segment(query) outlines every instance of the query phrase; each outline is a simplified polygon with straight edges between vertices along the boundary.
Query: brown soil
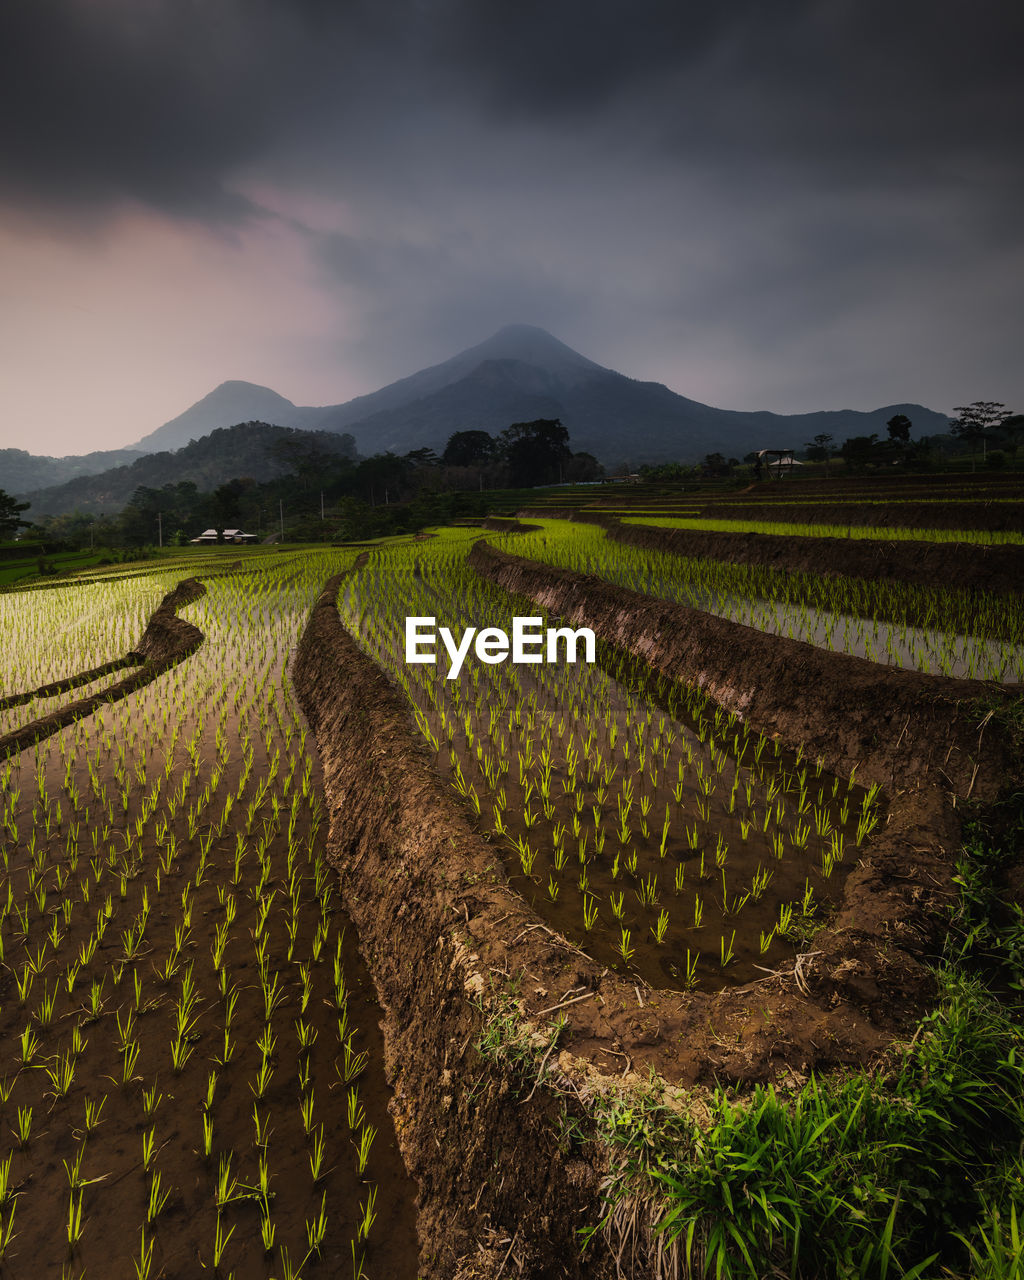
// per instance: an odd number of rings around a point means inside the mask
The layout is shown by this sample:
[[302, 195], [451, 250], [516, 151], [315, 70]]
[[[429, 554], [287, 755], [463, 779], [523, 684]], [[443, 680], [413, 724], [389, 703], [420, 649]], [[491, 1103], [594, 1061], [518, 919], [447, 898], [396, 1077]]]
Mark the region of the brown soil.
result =
[[533, 598], [551, 613], [591, 627], [606, 640], [643, 656], [658, 671], [696, 686], [724, 708], [741, 716], [759, 731], [791, 743], [803, 743], [808, 758], [822, 757], [831, 771], [847, 775], [855, 767], [859, 780], [880, 783], [890, 795], [926, 783], [948, 786], [959, 794], [988, 800], [1010, 779], [1015, 760], [1013, 741], [997, 715], [986, 718], [988, 711], [1020, 704], [1020, 686], [961, 681], [891, 668], [801, 642], [771, 635], [677, 604], [656, 600], [591, 577], [582, 577], [500, 552], [480, 541], [470, 554], [471, 565], [507, 590]]
[[515, 517], [489, 516], [479, 523], [480, 527], [491, 530], [502, 532], [524, 532], [538, 530], [541, 526], [525, 523]]
[[700, 516], [709, 518], [831, 524], [845, 526], [872, 526], [929, 529], [953, 529], [1001, 532], [1024, 530], [1024, 503], [1009, 500], [990, 502], [957, 501], [949, 502], [876, 501], [872, 502], [744, 502], [738, 501], [707, 503], [700, 507]]
[[[579, 1099], [613, 1077], [636, 1081], [648, 1065], [683, 1085], [775, 1079], [797, 1084], [812, 1070], [864, 1062], [918, 1019], [934, 993], [927, 962], [939, 949], [959, 832], [954, 796], [994, 796], [1014, 770], [1012, 746], [998, 714], [979, 726], [981, 700], [1008, 707], [1013, 692], [891, 672], [879, 683], [872, 665], [779, 639], [501, 555], [480, 544], [472, 554], [476, 567], [510, 591], [530, 595], [553, 613], [582, 622], [676, 677], [697, 684], [759, 726], [824, 757], [829, 768], [882, 782], [890, 789], [889, 823], [848, 879], [837, 916], [793, 967], [743, 987], [715, 994], [645, 989], [608, 971], [546, 927], [507, 883], [492, 845], [479, 834], [432, 766], [429, 751], [412, 724], [409, 705], [347, 634], [335, 610], [336, 579], [320, 597], [298, 650], [294, 678], [323, 759], [331, 815], [330, 850], [386, 1015], [385, 1036], [399, 1142], [420, 1188], [421, 1265], [424, 1276], [560, 1276], [599, 1275], [608, 1258], [578, 1259], [575, 1228], [598, 1218], [602, 1154], [559, 1139], [556, 1117], [586, 1115]], [[514, 999], [518, 1013], [552, 1042], [543, 1063], [528, 1075], [497, 1069], [478, 1039]], [[568, 1020], [556, 1046], [549, 1027], [556, 1010]]]
[[139, 667], [137, 671], [92, 695], [79, 699], [0, 737], [0, 759], [14, 755], [92, 713], [101, 706], [119, 701], [149, 684], [161, 673], [193, 652], [203, 641], [202, 631], [177, 616], [178, 607], [204, 596], [206, 589], [199, 579], [184, 579], [165, 596], [151, 617], [137, 650], [106, 666], [81, 673], [26, 695], [16, 695], [14, 700], [4, 700], [3, 706], [15, 705], [92, 682], [98, 675], [128, 666]]
[[[413, 1280], [416, 1248], [411, 1185], [398, 1155], [388, 1112], [378, 1007], [348, 919], [339, 911], [333, 875], [315, 863], [323, 854], [322, 790], [315, 758], [302, 765], [303, 723], [286, 697], [260, 714], [259, 697], [269, 675], [239, 663], [227, 636], [216, 654], [207, 648], [104, 720], [102, 715], [14, 763], [11, 820], [0, 839], [9, 890], [0, 1002], [4, 1159], [9, 1155], [13, 1235], [2, 1264], [7, 1275], [134, 1277], [154, 1170], [169, 1196], [144, 1233], [154, 1250], [151, 1275], [173, 1280], [232, 1273], [247, 1280], [282, 1275], [281, 1245], [307, 1280], [350, 1273], [359, 1209], [375, 1186], [377, 1220], [355, 1256], [365, 1255], [367, 1276]], [[200, 583], [186, 583], [164, 599], [139, 646], [140, 659], [167, 669], [202, 632], [175, 616], [176, 607], [205, 593]], [[265, 1254], [260, 1232], [259, 1148], [254, 1129], [254, 1106], [265, 1124], [269, 1187], [265, 1203], [276, 1231], [276, 1248]], [[71, 1248], [67, 1242], [68, 1165], [81, 1155], [83, 1234]], [[194, 1014], [172, 1062], [176, 1006], [183, 999], [187, 974], [194, 984]], [[231, 1156], [236, 1192], [218, 1215], [215, 1192], [222, 1156]], [[308, 1222], [318, 1217], [323, 1194], [328, 1222], [318, 1252], [305, 1261]], [[354, 1143], [367, 1124], [377, 1130], [365, 1169], [357, 1168]], [[260, 1039], [272, 1021], [269, 1079], [260, 1087]], [[220, 1269], [212, 1263], [217, 1220], [231, 1237]], [[129, 1067], [121, 1047], [121, 1030], [130, 1020], [139, 1055]], [[275, 985], [275, 1008], [265, 1008], [260, 965]], [[104, 1105], [96, 1127], [86, 1132], [86, 1100]], [[326, 1154], [315, 1176], [310, 1157], [318, 1133]], [[211, 1154], [203, 1154], [203, 1114], [212, 1118]], [[149, 1172], [143, 1168], [143, 1138], [156, 1135]], [[53, 1075], [70, 1056], [74, 1079], [58, 1084]], [[20, 1143], [15, 1130], [30, 1107], [31, 1134]], [[314, 1041], [300, 1048], [297, 1023], [302, 1019]], [[226, 938], [219, 964], [212, 950], [220, 928]], [[299, 1110], [303, 1097], [312, 1105], [310, 1131]], [[211, 1073], [216, 1078], [213, 1102], [204, 1102]], [[340, 1002], [334, 974], [340, 970], [346, 985]], [[342, 1050], [349, 1033], [350, 1077]], [[176, 733], [167, 741], [168, 709]]]
[[132, 657], [124, 657], [81, 672], [65, 679], [47, 684], [26, 692], [10, 695], [0, 698], [0, 711], [29, 703], [38, 699], [48, 698], [94, 682], [107, 675], [130, 666], [139, 665], [139, 660]]
[[1024, 546], [995, 546], [931, 543], [907, 540], [889, 542], [867, 539], [811, 538], [768, 534], [688, 531], [617, 523], [607, 529], [607, 536], [614, 541], [695, 558], [705, 558], [777, 569], [865, 579], [895, 579], [919, 586], [942, 584], [954, 588], [1016, 595], [1024, 581]]
[[588, 512], [545, 512], [532, 508], [524, 513], [601, 524], [610, 540], [661, 552], [775, 569], [865, 579], [896, 579], [919, 586], [946, 585], [951, 588], [1008, 595], [1019, 593], [1024, 579], [1024, 545], [985, 546], [966, 543], [931, 543], [910, 539], [891, 541], [869, 539], [819, 538], [761, 533], [700, 531], [624, 523], [622, 519]]

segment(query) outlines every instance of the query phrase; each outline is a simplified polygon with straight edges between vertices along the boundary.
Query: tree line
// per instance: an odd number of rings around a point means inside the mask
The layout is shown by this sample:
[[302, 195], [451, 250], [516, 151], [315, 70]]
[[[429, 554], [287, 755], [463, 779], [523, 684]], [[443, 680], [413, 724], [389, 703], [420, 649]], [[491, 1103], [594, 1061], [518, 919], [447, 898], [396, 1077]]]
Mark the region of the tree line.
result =
[[[494, 504], [486, 495], [499, 490], [597, 478], [604, 471], [591, 455], [571, 451], [568, 431], [558, 419], [542, 419], [513, 424], [495, 437], [483, 430], [454, 432], [441, 455], [426, 447], [402, 455], [386, 452], [363, 458], [345, 456], [311, 433], [295, 432], [266, 445], [286, 474], [260, 480], [242, 475], [204, 491], [193, 479], [137, 487], [124, 509], [110, 515], [78, 512], [47, 516], [32, 531], [53, 547], [141, 547], [154, 544], [183, 545], [206, 529], [237, 528], [264, 538], [283, 531], [287, 537], [309, 539], [357, 539], [413, 530], [448, 519], [483, 514]], [[0, 538], [13, 536], [28, 520], [0, 523]], [[28, 504], [18, 504], [18, 516]]]

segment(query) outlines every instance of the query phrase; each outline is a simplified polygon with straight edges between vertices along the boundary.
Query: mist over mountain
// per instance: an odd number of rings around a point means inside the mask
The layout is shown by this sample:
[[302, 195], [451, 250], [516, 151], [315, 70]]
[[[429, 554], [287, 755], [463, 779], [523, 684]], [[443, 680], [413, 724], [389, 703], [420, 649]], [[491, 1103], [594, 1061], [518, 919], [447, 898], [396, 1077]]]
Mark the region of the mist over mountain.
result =
[[388, 450], [400, 454], [426, 446], [441, 451], [452, 432], [476, 429], [498, 432], [516, 421], [558, 417], [569, 430], [572, 449], [590, 451], [606, 464], [674, 461], [695, 462], [710, 451], [738, 457], [759, 447], [800, 447], [820, 431], [833, 434], [838, 442], [850, 435], [885, 433], [885, 421], [899, 411], [912, 419], [915, 436], [946, 431], [947, 417], [916, 404], [888, 405], [870, 412], [839, 410], [791, 415], [718, 409], [687, 398], [658, 383], [637, 381], [587, 359], [539, 327], [507, 325], [491, 337], [445, 361], [342, 404], [321, 407], [297, 406], [268, 388], [245, 382], [226, 382], [180, 415], [139, 441], [135, 449], [176, 448], [213, 429], [254, 418], [307, 430], [350, 432], [364, 456]]
[[208, 491], [239, 477], [264, 482], [293, 472], [296, 452], [310, 446], [337, 456], [351, 458], [356, 454], [351, 436], [339, 433], [308, 433], [265, 422], [251, 421], [213, 430], [180, 449], [133, 455], [134, 462], [94, 475], [82, 476], [63, 484], [28, 492], [23, 496], [32, 504], [26, 518], [37, 520], [45, 516], [74, 511], [112, 514], [124, 508], [139, 487], [158, 489], [167, 484], [194, 483], [199, 491]]
[[285, 427], [302, 427], [306, 424], [301, 420], [308, 411], [298, 408], [289, 400], [269, 388], [244, 381], [232, 380], [223, 383], [182, 413], [161, 426], [134, 445], [133, 449], [147, 453], [178, 449], [220, 427], [232, 426], [245, 422], [263, 422]]
[[886, 435], [886, 421], [898, 412], [912, 419], [914, 436], [946, 432], [949, 419], [917, 404], [889, 405], [869, 412], [838, 410], [792, 415], [718, 409], [689, 399], [658, 383], [638, 381], [592, 362], [540, 328], [512, 324], [452, 358], [345, 403], [331, 406], [297, 406], [271, 389], [243, 381], [228, 381], [129, 449], [60, 459], [35, 457], [21, 450], [0, 450], [0, 488], [32, 501], [31, 518], [74, 510], [111, 512], [125, 505], [139, 485], [155, 488], [187, 479], [205, 490], [242, 476], [261, 481], [283, 474], [287, 468], [277, 445], [294, 432], [315, 432], [328, 449], [349, 456], [432, 448], [440, 452], [455, 431], [484, 430], [496, 435], [512, 423], [558, 417], [569, 431], [572, 450], [590, 452], [608, 466], [669, 461], [695, 462], [712, 451], [738, 458], [757, 447], [800, 448], [819, 433], [830, 433], [838, 444], [851, 435]]
[[95, 452], [80, 456], [73, 455], [59, 458], [32, 454], [22, 449], [6, 448], [0, 450], [0, 488], [12, 493], [19, 493], [59, 484], [80, 476], [97, 474], [112, 468], [129, 464], [141, 456], [140, 450], [130, 449]]

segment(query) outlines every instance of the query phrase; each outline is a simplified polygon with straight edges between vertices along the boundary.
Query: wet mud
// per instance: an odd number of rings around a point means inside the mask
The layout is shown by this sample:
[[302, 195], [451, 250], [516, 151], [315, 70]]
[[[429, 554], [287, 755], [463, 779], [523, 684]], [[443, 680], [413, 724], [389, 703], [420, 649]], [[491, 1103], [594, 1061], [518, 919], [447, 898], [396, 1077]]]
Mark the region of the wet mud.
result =
[[[836, 915], [795, 962], [742, 987], [713, 993], [655, 990], [612, 973], [543, 923], [508, 883], [499, 856], [437, 773], [406, 701], [343, 628], [335, 604], [340, 579], [324, 588], [299, 646], [293, 677], [323, 761], [331, 822], [328, 848], [385, 1014], [384, 1034], [396, 1129], [406, 1163], [417, 1182], [423, 1277], [608, 1275], [608, 1256], [579, 1257], [575, 1228], [598, 1219], [603, 1152], [560, 1139], [568, 1124], [587, 1115], [587, 1099], [614, 1079], [638, 1081], [649, 1066], [682, 1086], [774, 1080], [796, 1086], [813, 1070], [863, 1063], [916, 1023], [935, 995], [928, 965], [941, 947], [960, 832], [957, 802], [967, 796], [993, 800], [1016, 775], [1016, 750], [1006, 718], [1017, 691], [878, 669], [861, 660], [838, 656], [504, 555], [480, 543], [470, 557], [477, 572], [647, 659], [653, 668], [696, 685], [767, 733], [824, 758], [829, 769], [883, 785], [889, 805], [886, 825], [846, 882]], [[546, 1048], [539, 1069], [495, 1047], [492, 1035], [504, 1016]]]
[[907, 539], [892, 541], [741, 532], [716, 532], [624, 523], [620, 518], [588, 511], [527, 509], [523, 514], [590, 522], [605, 528], [608, 539], [628, 545], [693, 558], [701, 558], [774, 569], [855, 578], [896, 580], [929, 588], [941, 583], [964, 590], [1005, 595], [1018, 594], [1024, 581], [1024, 547], [1013, 545], [986, 546], [968, 543], [936, 543]]
[[3, 704], [9, 706], [90, 683], [106, 670], [111, 672], [129, 666], [138, 668], [134, 673], [87, 697], [75, 700], [0, 737], [0, 759], [14, 755], [92, 713], [101, 706], [119, 701], [149, 684], [160, 674], [195, 651], [203, 641], [203, 632], [177, 615], [179, 607], [204, 596], [207, 588], [197, 579], [184, 579], [165, 596], [151, 617], [137, 649], [104, 667], [81, 673]]

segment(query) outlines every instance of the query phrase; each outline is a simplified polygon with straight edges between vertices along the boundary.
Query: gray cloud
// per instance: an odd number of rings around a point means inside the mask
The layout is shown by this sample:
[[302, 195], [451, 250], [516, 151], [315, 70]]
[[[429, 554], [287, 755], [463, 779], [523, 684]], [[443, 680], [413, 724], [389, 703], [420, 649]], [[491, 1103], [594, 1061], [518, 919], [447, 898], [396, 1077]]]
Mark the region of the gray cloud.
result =
[[[339, 370], [336, 399], [449, 354], [510, 319], [544, 324], [594, 358], [715, 402], [811, 409], [862, 387], [860, 402], [921, 395], [943, 408], [958, 378], [1008, 401], [1024, 393], [1010, 350], [1020, 341], [1020, 314], [1007, 278], [1021, 263], [1019, 146], [1024, 128], [1017, 56], [1024, 30], [1020, 7], [869, 0], [736, 0], [705, 6], [670, 0], [491, 0], [44, 0], [4, 7], [0, 23], [0, 215], [23, 230], [41, 222], [70, 237], [140, 205], [181, 224], [204, 223], [222, 233], [277, 223], [303, 246], [311, 275], [338, 307], [338, 333], [325, 333], [321, 359]], [[896, 396], [902, 348], [916, 384]], [[949, 357], [959, 324], [970, 330]]]
[[[769, 6], [744, 0], [713, 6], [680, 5], [679, 0], [641, 0], [627, 10], [616, 0], [495, 0], [382, 0], [276, 0], [53, 0], [4, 7], [0, 100], [7, 126], [0, 156], [6, 190], [22, 198], [69, 204], [135, 199], [174, 211], [246, 214], [230, 197], [229, 175], [286, 145], [304, 155], [348, 157], [357, 186], [365, 168], [372, 177], [377, 146], [416, 128], [421, 110], [437, 103], [478, 118], [486, 128], [518, 123], [588, 134], [615, 127], [616, 117], [636, 130], [635, 144], [655, 161], [684, 164], [691, 159], [815, 168], [855, 184], [864, 171], [910, 181], [967, 159], [977, 168], [990, 164], [996, 181], [1018, 181], [1005, 149], [1021, 138], [1022, 114], [1016, 57], [1024, 27], [1020, 10], [993, 2], [966, 12], [951, 3], [883, 5], [876, 0], [788, 0]], [[442, 133], [432, 143], [443, 154], [450, 140]]]

